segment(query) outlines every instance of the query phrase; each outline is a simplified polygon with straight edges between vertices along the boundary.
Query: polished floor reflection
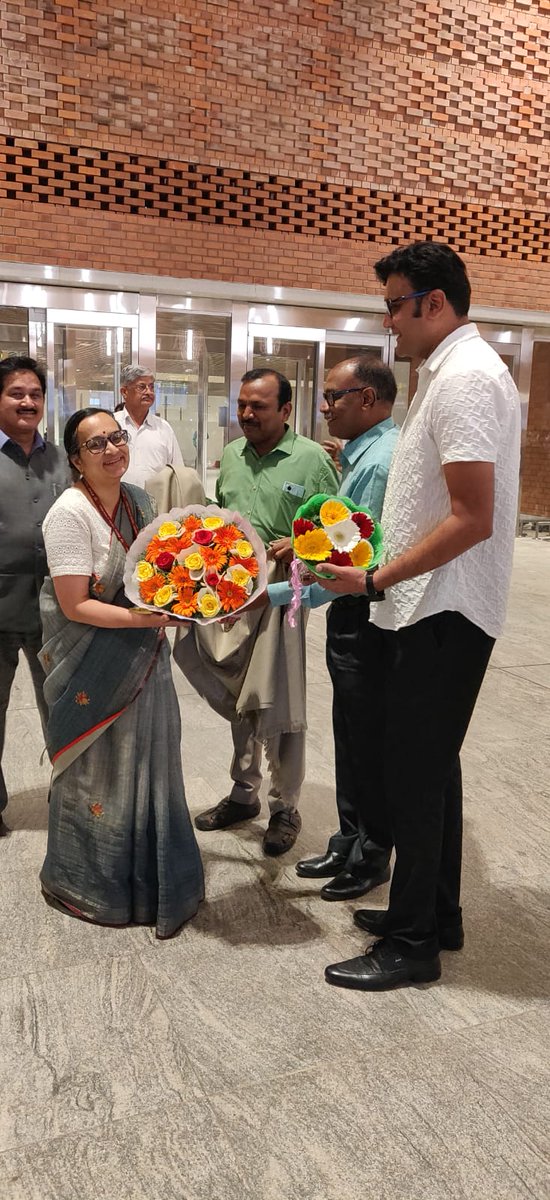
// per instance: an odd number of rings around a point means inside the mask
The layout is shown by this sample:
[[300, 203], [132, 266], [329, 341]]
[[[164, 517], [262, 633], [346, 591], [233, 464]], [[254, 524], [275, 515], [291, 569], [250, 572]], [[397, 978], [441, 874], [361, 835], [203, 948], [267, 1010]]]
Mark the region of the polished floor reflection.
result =
[[[207, 900], [198, 917], [176, 940], [162, 944], [142, 927], [118, 931], [89, 927], [45, 907], [36, 877], [44, 853], [48, 770], [40, 761], [39, 723], [26, 674], [21, 666], [9, 716], [6, 774], [12, 797], [6, 817], [14, 832], [0, 843], [0, 1087], [0, 1192], [13, 1200], [378, 1200], [549, 1200], [550, 1036], [549, 882], [550, 718], [550, 540], [518, 540], [508, 633], [497, 646], [465, 748], [466, 824], [464, 887], [466, 946], [461, 954], [443, 954], [443, 976], [439, 984], [371, 996], [328, 988], [323, 981], [324, 964], [360, 952], [366, 940], [350, 923], [354, 904], [324, 904], [315, 885], [295, 877], [293, 862], [322, 848], [334, 820], [329, 686], [323, 659], [324, 617], [316, 612], [308, 625], [310, 722], [302, 836], [285, 860], [266, 860], [260, 846], [265, 815], [238, 831], [200, 835], [207, 874]], [[178, 672], [184, 728], [183, 754], [190, 805], [195, 812], [224, 795], [230, 751], [227, 727], [192, 694]], [[373, 904], [385, 904], [386, 888], [372, 894]]]

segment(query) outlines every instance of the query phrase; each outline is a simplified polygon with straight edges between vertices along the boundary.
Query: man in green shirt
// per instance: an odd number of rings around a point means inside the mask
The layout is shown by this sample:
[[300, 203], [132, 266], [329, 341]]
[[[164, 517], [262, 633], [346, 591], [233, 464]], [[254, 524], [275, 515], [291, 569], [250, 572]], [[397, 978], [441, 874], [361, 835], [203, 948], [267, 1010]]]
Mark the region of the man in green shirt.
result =
[[[229, 443], [222, 456], [216, 494], [220, 506], [238, 511], [249, 520], [266, 546], [290, 537], [292, 522], [298, 508], [314, 493], [335, 494], [339, 481], [333, 462], [319, 444], [294, 433], [287, 424], [291, 409], [291, 387], [287, 378], [270, 369], [255, 369], [244, 374], [238, 400], [237, 416], [245, 437]], [[263, 741], [272, 775], [269, 795], [270, 821], [262, 843], [266, 855], [280, 855], [292, 847], [302, 824], [297, 808], [305, 767], [305, 715], [301, 721], [292, 710], [294, 688], [287, 686], [263, 704], [261, 675], [268, 677], [265, 658], [258, 679], [258, 710], [272, 708], [271, 725], [276, 731], [272, 736], [264, 737], [261, 730], [268, 727], [252, 712], [236, 708], [231, 720], [234, 752], [230, 773], [234, 784], [229, 795], [195, 819], [200, 830], [218, 830], [257, 816], [260, 810], [261, 758]], [[271, 643], [277, 670], [286, 654], [289, 665], [287, 683], [296, 667], [301, 671], [300, 690], [305, 697], [305, 644], [302, 625], [292, 632], [274, 609], [262, 613], [260, 628], [264, 642]], [[205, 675], [198, 690], [209, 699]], [[288, 701], [288, 714], [283, 718], [282, 700]], [[229, 672], [234, 668], [234, 661], [228, 660]]]

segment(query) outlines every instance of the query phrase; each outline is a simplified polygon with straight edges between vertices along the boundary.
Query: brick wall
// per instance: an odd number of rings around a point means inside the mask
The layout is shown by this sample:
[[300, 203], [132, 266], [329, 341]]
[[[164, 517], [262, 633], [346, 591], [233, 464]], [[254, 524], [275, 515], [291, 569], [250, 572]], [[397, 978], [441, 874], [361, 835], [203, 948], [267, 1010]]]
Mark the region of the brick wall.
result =
[[487, 5], [457, 0], [283, 0], [154, 1], [84, 4], [74, 0], [5, 0], [0, 14], [0, 139], [2, 219], [0, 257], [73, 265], [360, 291], [375, 288], [371, 264], [390, 246], [415, 236], [448, 239], [467, 258], [477, 302], [550, 308], [550, 222], [546, 205], [550, 189], [550, 0], [507, 0]]
[[528, 423], [522, 457], [522, 472], [521, 511], [530, 515], [550, 516], [550, 342], [534, 342], [528, 418]]

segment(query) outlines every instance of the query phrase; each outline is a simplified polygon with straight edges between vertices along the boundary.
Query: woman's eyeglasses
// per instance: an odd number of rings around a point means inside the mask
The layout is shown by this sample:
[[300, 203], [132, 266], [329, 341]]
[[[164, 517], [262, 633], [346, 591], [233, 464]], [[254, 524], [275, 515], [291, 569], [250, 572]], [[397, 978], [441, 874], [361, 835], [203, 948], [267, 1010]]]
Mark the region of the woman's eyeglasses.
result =
[[79, 450], [86, 449], [92, 454], [99, 454], [104, 453], [109, 442], [114, 446], [127, 444], [129, 440], [129, 436], [128, 431], [119, 429], [106, 436], [102, 435], [97, 435], [88, 439], [80, 445]]

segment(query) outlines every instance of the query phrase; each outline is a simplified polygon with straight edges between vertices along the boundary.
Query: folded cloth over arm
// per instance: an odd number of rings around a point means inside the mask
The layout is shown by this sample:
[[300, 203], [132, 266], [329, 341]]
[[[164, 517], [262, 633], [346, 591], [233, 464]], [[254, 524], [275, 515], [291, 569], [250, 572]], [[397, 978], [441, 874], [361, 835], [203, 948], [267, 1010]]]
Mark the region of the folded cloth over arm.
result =
[[[204, 627], [194, 623], [176, 636], [174, 659], [196, 691], [223, 717], [231, 721], [245, 715], [253, 721], [255, 738], [263, 741], [285, 732], [295, 732], [306, 729], [305, 634], [306, 613], [300, 610], [295, 630], [290, 628], [283, 609], [269, 606], [261, 610], [245, 611], [233, 627], [225, 631], [218, 622]], [[268, 582], [282, 581], [287, 573], [283, 564], [273, 563], [269, 567]]]

